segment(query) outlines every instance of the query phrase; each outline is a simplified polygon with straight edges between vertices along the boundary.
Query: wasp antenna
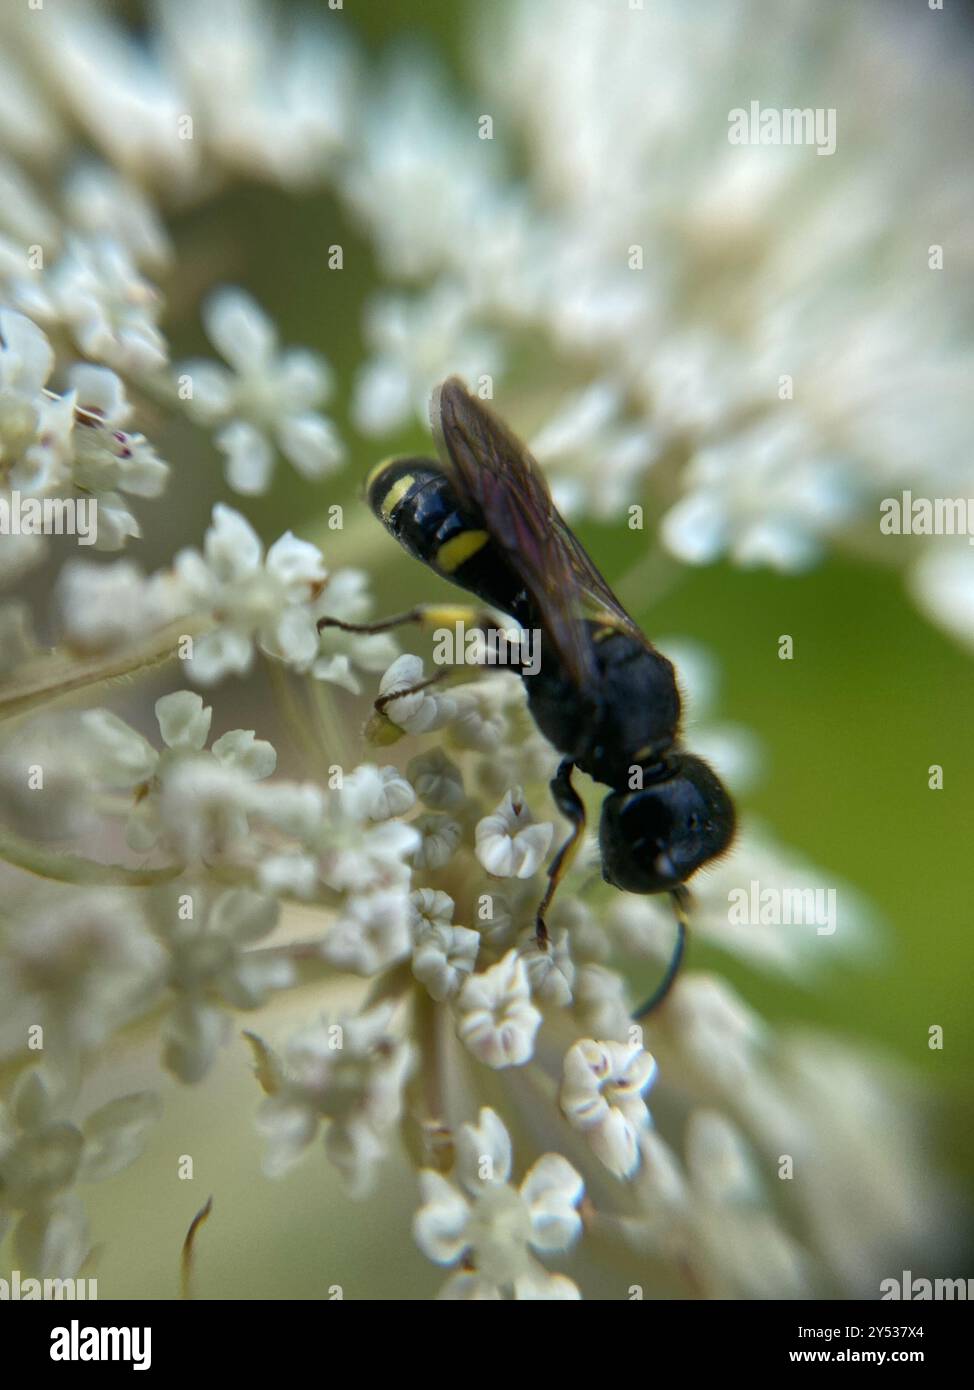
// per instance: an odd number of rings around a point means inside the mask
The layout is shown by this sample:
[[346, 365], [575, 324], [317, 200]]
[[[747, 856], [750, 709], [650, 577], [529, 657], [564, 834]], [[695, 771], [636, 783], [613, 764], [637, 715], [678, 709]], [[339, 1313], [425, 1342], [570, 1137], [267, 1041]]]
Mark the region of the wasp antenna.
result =
[[645, 1018], [662, 1004], [668, 995], [679, 973], [684, 957], [689, 925], [688, 913], [690, 901], [690, 893], [683, 884], [670, 892], [677, 923], [677, 939], [671, 959], [663, 978], [653, 995], [644, 1003], [634, 1016], [637, 1021]]

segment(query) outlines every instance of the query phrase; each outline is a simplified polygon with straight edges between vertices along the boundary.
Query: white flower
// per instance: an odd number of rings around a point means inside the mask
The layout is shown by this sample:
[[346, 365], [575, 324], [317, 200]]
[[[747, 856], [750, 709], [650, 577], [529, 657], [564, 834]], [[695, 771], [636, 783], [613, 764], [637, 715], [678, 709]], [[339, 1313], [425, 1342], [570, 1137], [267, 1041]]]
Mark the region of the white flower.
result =
[[577, 969], [574, 986], [575, 1013], [581, 1024], [592, 1036], [622, 1040], [629, 1036], [631, 1029], [631, 1010], [626, 981], [620, 974], [598, 963], [585, 963]]
[[258, 882], [263, 891], [274, 896], [289, 893], [299, 898], [311, 898], [318, 883], [317, 864], [313, 857], [299, 852], [285, 852], [276, 854], [262, 854], [258, 868]]
[[[526, 225], [518, 229], [509, 186], [482, 160], [464, 177], [453, 136], [464, 116], [436, 120], [437, 91], [424, 73], [400, 82], [412, 100], [391, 148], [370, 137], [365, 172], [351, 188], [384, 254], [394, 265], [407, 257], [382, 214], [381, 189], [393, 190], [415, 238], [409, 254], [466, 288], [473, 326], [510, 311], [590, 373], [559, 406], [538, 391], [553, 424], [539, 439], [539, 452], [571, 470], [563, 477], [575, 505], [598, 514], [665, 500], [662, 538], [677, 557], [696, 564], [727, 554], [739, 564], [801, 569], [833, 542], [860, 548], [875, 532], [875, 504], [895, 487], [918, 488], [921, 470], [928, 496], [971, 495], [969, 464], [963, 465], [970, 306], [963, 296], [944, 301], [936, 271], [916, 275], [916, 249], [967, 245], [972, 213], [970, 190], [945, 205], [942, 162], [924, 158], [929, 134], [906, 150], [897, 134], [896, 111], [916, 109], [930, 129], [962, 130], [972, 104], [963, 64], [953, 62], [942, 27], [906, 23], [886, 6], [829, 4], [825, 28], [816, 31], [816, 65], [846, 97], [838, 131], [842, 178], [833, 160], [710, 139], [744, 100], [735, 55], [746, 34], [752, 87], [775, 85], [781, 51], [808, 55], [812, 16], [795, 0], [782, 0], [770, 21], [761, 3], [715, 7], [704, 36], [685, 5], [661, 0], [636, 17], [584, 0], [523, 0], [509, 9], [480, 69], [497, 132], [512, 124], [531, 155]], [[880, 172], [897, 162], [908, 171], [918, 195], [906, 206]], [[436, 184], [437, 216], [419, 227], [421, 204], [401, 187], [411, 176], [417, 189]], [[849, 54], [903, 53], [892, 81], [879, 60], [853, 74]], [[454, 229], [454, 216], [470, 217], [468, 199], [477, 201], [477, 244]], [[482, 248], [503, 245], [509, 269], [500, 276]], [[865, 267], [884, 264], [885, 292], [878, 296]], [[934, 105], [920, 100], [935, 73], [939, 77]], [[931, 206], [939, 209], [936, 247], [927, 226]], [[641, 100], [649, 73], [655, 97], [650, 108]], [[676, 142], [688, 157], [676, 163], [665, 158]], [[398, 152], [408, 129], [413, 143], [408, 158]], [[800, 58], [791, 77], [808, 76]], [[809, 216], [791, 216], [800, 200]], [[647, 185], [647, 166], [661, 175]]]
[[199, 140], [178, 139], [181, 118], [187, 110], [187, 94], [160, 65], [158, 52], [119, 24], [112, 23], [107, 12], [71, 7], [54, 11], [40, 32], [32, 23], [19, 26], [19, 38], [27, 44], [33, 64], [56, 86], [77, 123], [104, 152], [110, 163], [140, 181], [160, 179], [191, 190], [200, 160]]
[[44, 387], [54, 361], [48, 338], [26, 317], [6, 310], [0, 312], [0, 454], [10, 486], [30, 495], [71, 493], [76, 487], [97, 503], [96, 549], [120, 549], [127, 537], [140, 535], [138, 523], [118, 494], [122, 491], [144, 497], [158, 497], [165, 487], [169, 471], [142, 435], [124, 431], [132, 411], [119, 378], [106, 368], [76, 365], [68, 372], [70, 390], [58, 396]]
[[78, 835], [90, 826], [92, 815], [92, 757], [84, 742], [78, 738], [77, 718], [67, 714], [47, 713], [17, 727], [12, 736], [8, 725], [0, 749], [0, 819], [20, 832], [41, 840], [67, 838]]
[[445, 867], [455, 854], [462, 840], [462, 825], [449, 816], [430, 813], [418, 816], [409, 825], [420, 837], [420, 842], [412, 857], [414, 869], [436, 869]]
[[[495, 688], [488, 678], [480, 678], [475, 689], [458, 690], [453, 698], [454, 707], [450, 731], [451, 737], [461, 748], [472, 749], [482, 753], [496, 753], [502, 746], [509, 731], [509, 721], [498, 704]], [[505, 688], [515, 687], [515, 682], [502, 676]]]
[[969, 544], [946, 544], [942, 538], [938, 544], [929, 544], [919, 557], [909, 576], [910, 591], [922, 612], [966, 646], [974, 646], [974, 551]]
[[409, 898], [402, 890], [381, 890], [371, 893], [359, 893], [349, 897], [342, 912], [327, 930], [320, 947], [322, 957], [337, 967], [364, 976], [376, 975], [407, 955], [411, 944], [409, 925]]
[[246, 949], [275, 930], [279, 911], [275, 901], [246, 889], [228, 889], [208, 904], [204, 893], [179, 886], [157, 893], [153, 906], [153, 923], [169, 957], [165, 984], [175, 997], [163, 1031], [164, 1063], [182, 1082], [198, 1082], [211, 1068], [219, 1047], [230, 1033], [231, 1019], [227, 1009], [252, 1010], [262, 1005], [271, 991], [294, 983], [294, 967], [285, 957]]
[[453, 899], [442, 891], [425, 888], [411, 892], [410, 899], [411, 910], [410, 919], [414, 934], [429, 928], [451, 926], [455, 907]]
[[69, 1118], [70, 1090], [34, 1068], [25, 1070], [14, 1085], [7, 1105], [0, 1103], [0, 1232], [14, 1219], [13, 1252], [19, 1266], [33, 1277], [72, 1278], [91, 1253], [85, 1209], [73, 1188], [78, 1181], [96, 1181], [115, 1176], [141, 1155], [149, 1125], [159, 1116], [159, 1100], [150, 1092], [133, 1093], [107, 1102], [78, 1125]]
[[[835, 954], [867, 956], [875, 937], [874, 922], [860, 892], [773, 840], [769, 832], [753, 819], [743, 827], [731, 858], [717, 862], [694, 885], [693, 934], [723, 951], [737, 955], [764, 970], [775, 970], [796, 980], [806, 980], [835, 960]], [[611, 936], [628, 956], [649, 957], [665, 965], [673, 954], [676, 927], [669, 903], [622, 894], [611, 904], [605, 920]], [[829, 923], [829, 893], [835, 894]], [[766, 919], [762, 920], [765, 901], [771, 905]]]
[[[639, 494], [643, 475], [652, 465], [659, 449], [659, 432], [650, 421], [631, 424], [624, 422], [623, 390], [609, 378], [594, 382], [564, 402], [558, 412], [531, 441], [532, 453], [542, 464], [574, 467], [579, 472], [571, 474], [560, 473], [551, 479], [553, 495], [563, 515], [586, 511], [598, 517], [615, 517]], [[596, 476], [587, 464], [595, 450], [599, 452], [600, 468]]]
[[207, 333], [233, 370], [212, 362], [187, 362], [178, 367], [179, 380], [188, 382], [193, 393], [186, 397], [189, 411], [202, 422], [220, 425], [215, 441], [226, 457], [226, 481], [235, 491], [246, 494], [263, 494], [271, 484], [275, 445], [304, 477], [315, 480], [334, 470], [343, 460], [344, 452], [331, 422], [314, 409], [330, 392], [330, 374], [323, 358], [307, 350], [292, 349], [281, 353], [273, 325], [252, 298], [238, 289], [224, 288], [213, 293], [203, 310]]
[[480, 933], [451, 923], [455, 904], [447, 894], [429, 889], [423, 889], [412, 893], [410, 898], [413, 945], [412, 967], [414, 976], [427, 987], [432, 998], [439, 1001], [455, 996], [475, 965], [480, 943]]
[[479, 821], [476, 828], [476, 853], [478, 859], [488, 873], [498, 877], [530, 878], [543, 862], [550, 846], [554, 830], [552, 823], [536, 823], [525, 802], [522, 788], [516, 787], [509, 790], [495, 812]]
[[[757, 1065], [765, 1044], [767, 1029], [730, 987], [716, 976], [688, 975], [677, 980], [660, 1012], [653, 1021], [654, 1036], [660, 1036], [656, 1054], [663, 1058], [665, 1036], [667, 1053], [673, 1065], [679, 1067], [685, 1080], [700, 1084], [702, 1094], [723, 1098], [733, 1097], [739, 1103], [750, 1094], [755, 1084]], [[671, 1048], [679, 1059], [672, 1058]]]
[[133, 788], [145, 781], [153, 774], [159, 755], [145, 739], [109, 710], [97, 708], [82, 712], [79, 721], [88, 747], [104, 784], [110, 787]]
[[67, 561], [59, 572], [56, 588], [56, 599], [66, 639], [71, 646], [88, 653], [103, 652], [135, 640], [175, 619], [179, 608], [178, 594], [171, 578], [163, 574], [146, 577], [134, 562], [122, 559], [106, 564], [77, 559]]
[[570, 934], [565, 929], [557, 930], [548, 925], [548, 940], [544, 949], [538, 944], [535, 924], [531, 924], [522, 934], [518, 947], [527, 970], [532, 996], [547, 1006], [566, 1007], [572, 1003], [572, 988], [575, 977], [575, 966], [572, 957]]
[[[472, 160], [463, 115], [454, 111], [441, 74], [417, 53], [411, 52], [394, 60], [375, 97], [363, 111], [361, 149], [345, 171], [343, 193], [355, 213], [368, 227], [386, 272], [411, 279], [438, 270], [448, 256], [464, 257], [462, 243], [494, 191], [484, 170], [493, 153], [487, 141]], [[389, 206], [397, 208], [397, 229], [390, 226]]]
[[656, 1073], [656, 1062], [641, 1046], [581, 1039], [565, 1055], [560, 1105], [570, 1124], [584, 1133], [597, 1156], [616, 1177], [630, 1177], [640, 1163], [639, 1136], [651, 1121], [642, 1093], [651, 1085]]
[[641, 1213], [624, 1221], [629, 1239], [641, 1253], [676, 1261], [690, 1277], [690, 1286], [697, 1298], [808, 1298], [812, 1293], [810, 1261], [762, 1198], [760, 1183], [744, 1137], [730, 1121], [716, 1111], [696, 1109], [686, 1125], [686, 1169], [663, 1139], [649, 1129], [640, 1135], [641, 1162], [634, 1182]]
[[370, 816], [382, 783], [376, 768], [368, 768], [368, 777], [347, 777], [343, 789], [331, 792], [323, 801], [320, 815], [303, 835], [308, 849], [318, 859], [320, 879], [333, 889], [367, 892], [379, 887], [394, 887], [408, 881], [410, 871], [406, 861], [421, 844], [419, 833], [413, 827], [395, 819], [372, 824]]
[[821, 554], [817, 537], [833, 530], [851, 513], [852, 501], [845, 468], [839, 462], [830, 465], [803, 422], [783, 414], [779, 419], [769, 418], [725, 444], [711, 445], [691, 459], [684, 474], [685, 496], [662, 518], [661, 535], [666, 545], [681, 559], [690, 563], [708, 563], [725, 554], [742, 566], [766, 565], [787, 571], [808, 568]]
[[478, 932], [458, 926], [432, 928], [419, 938], [413, 952], [413, 974], [428, 990], [432, 998], [439, 1001], [454, 997], [473, 969], [476, 962], [480, 939]]
[[358, 374], [353, 410], [356, 425], [366, 434], [377, 435], [391, 432], [413, 417], [426, 421], [431, 389], [453, 372], [476, 382], [481, 376], [495, 377], [501, 358], [495, 338], [471, 325], [469, 298], [460, 288], [439, 282], [426, 294], [411, 301], [401, 296], [385, 295], [373, 301], [366, 314], [365, 334], [376, 355]]
[[75, 413], [73, 479], [76, 486], [97, 494], [117, 489], [138, 496], [153, 498], [160, 495], [166, 484], [168, 469], [141, 434], [126, 433], [123, 428], [133, 412], [120, 378], [107, 368], [78, 365], [68, 373]]
[[[377, 769], [363, 764], [345, 779], [344, 788], [347, 794], [358, 780], [368, 776], [371, 785], [367, 794], [369, 803], [368, 815], [372, 820], [380, 821], [402, 815], [413, 808], [416, 801], [416, 794], [406, 777], [395, 766], [387, 766]], [[379, 780], [375, 782], [376, 774]]]
[[166, 37], [166, 50], [189, 108], [199, 113], [200, 136], [209, 158], [244, 174], [295, 188], [320, 182], [344, 144], [351, 115], [352, 66], [349, 53], [327, 19], [310, 13], [290, 15], [286, 27], [275, 22], [276, 16], [255, 0], [211, 0], [202, 11], [190, 0], [173, 0], [158, 12]]
[[[355, 694], [361, 693], [361, 685], [351, 667], [370, 672], [383, 672], [398, 654], [398, 645], [392, 633], [350, 633], [329, 625], [320, 632], [320, 655], [311, 668], [314, 678], [337, 684]], [[368, 590], [368, 576], [364, 571], [353, 568], [344, 568], [330, 574], [315, 606], [315, 618], [337, 618], [349, 623], [362, 623], [371, 615], [372, 603]]]
[[152, 839], [158, 826], [170, 851], [182, 864], [193, 865], [233, 855], [247, 845], [249, 836], [248, 816], [258, 809], [259, 800], [253, 779], [246, 769], [230, 762], [222, 763], [211, 753], [182, 758], [175, 762], [161, 781], [153, 807], [141, 817], [136, 813], [130, 822], [129, 838], [137, 845], [143, 838]]
[[27, 317], [3, 307], [0, 311], [0, 430], [4, 461], [16, 456], [33, 437], [36, 425], [36, 400], [41, 394], [53, 369], [54, 353], [45, 333]]
[[321, 831], [328, 795], [315, 783], [299, 783], [287, 781], [274, 781], [255, 787], [254, 805], [262, 818], [288, 836], [309, 842]]
[[392, 663], [381, 678], [379, 692], [383, 696], [399, 690], [412, 692], [391, 700], [384, 708], [386, 716], [395, 724], [412, 734], [426, 733], [439, 728], [450, 721], [456, 709], [456, 701], [453, 696], [441, 694], [434, 688], [412, 691], [424, 678], [423, 662], [419, 657], [404, 653]]
[[[45, 392], [45, 384], [54, 366], [54, 354], [46, 335], [29, 318], [3, 307], [0, 311], [0, 474], [19, 490], [36, 491], [28, 482], [37, 468], [44, 474], [49, 453], [59, 462], [68, 449], [66, 437], [71, 427], [70, 408], [65, 422], [63, 402]], [[43, 542], [40, 536], [4, 536], [0, 554], [0, 577], [12, 579], [39, 559], [43, 552]], [[60, 416], [54, 429], [54, 415]], [[3, 497], [9, 509], [11, 500]]]
[[533, 1056], [535, 1036], [542, 1021], [541, 1013], [532, 1005], [528, 976], [524, 960], [512, 949], [498, 963], [482, 973], [471, 976], [464, 985], [457, 1000], [457, 1035], [477, 1058], [493, 1069], [524, 1065]]
[[373, 1184], [377, 1165], [398, 1122], [402, 1107], [402, 1090], [414, 1060], [410, 1045], [390, 1032], [392, 1005], [382, 1003], [359, 1015], [335, 1020], [325, 1018], [294, 1035], [288, 1042], [282, 1064], [265, 1048], [263, 1066], [274, 1074], [274, 1088], [261, 1107], [258, 1123], [269, 1139], [265, 1169], [276, 1176], [294, 1164], [315, 1137], [322, 1120], [330, 1120], [325, 1142], [328, 1155], [339, 1167], [353, 1195], [365, 1196]]
[[52, 892], [27, 901], [7, 931], [4, 971], [0, 974], [0, 1051], [7, 1057], [22, 1049], [31, 1027], [41, 1026], [45, 1052], [68, 1061], [101, 1045], [121, 1025], [137, 1013], [158, 982], [164, 959], [139, 910], [119, 891], [75, 888], [70, 894]]
[[462, 772], [443, 750], [437, 747], [412, 759], [407, 766], [406, 775], [420, 800], [434, 810], [444, 812], [457, 810], [465, 800]]
[[156, 208], [135, 182], [127, 180], [105, 165], [89, 162], [74, 167], [69, 172], [64, 191], [65, 210], [72, 224], [88, 236], [113, 236], [120, 240], [137, 264], [164, 267], [171, 261], [172, 249], [168, 235]]
[[168, 356], [166, 343], [157, 325], [160, 303], [158, 292], [138, 271], [125, 245], [110, 236], [100, 235], [88, 238], [74, 237], [51, 270], [45, 284], [52, 317], [68, 324], [82, 353], [96, 361], [137, 376], [164, 367]]
[[254, 807], [249, 784], [271, 776], [276, 766], [276, 752], [269, 742], [256, 739], [253, 731], [233, 730], [218, 738], [207, 755], [204, 751], [213, 712], [195, 692], [179, 691], [160, 698], [154, 706], [164, 747], [159, 753], [149, 742], [107, 709], [91, 709], [79, 716], [84, 738], [99, 779], [107, 786], [131, 791], [136, 795], [127, 830], [128, 844], [141, 851], [149, 849], [161, 838], [197, 858], [206, 844], [227, 843], [246, 834], [246, 812]]
[[267, 655], [302, 670], [310, 666], [318, 651], [316, 619], [311, 605], [325, 579], [324, 564], [318, 548], [287, 533], [270, 547], [265, 560], [257, 534], [240, 514], [218, 503], [204, 541], [203, 554], [183, 549], [174, 560], [177, 579], [189, 605], [198, 611], [212, 613], [218, 626], [196, 639], [188, 669], [195, 682], [211, 686], [228, 673], [246, 674], [253, 665], [255, 644]]
[[568, 1278], [549, 1274], [532, 1254], [555, 1254], [568, 1250], [582, 1232], [582, 1221], [576, 1209], [585, 1190], [582, 1178], [561, 1154], [546, 1153], [532, 1166], [517, 1189], [510, 1182], [512, 1163], [511, 1142], [504, 1124], [492, 1109], [482, 1108], [477, 1125], [464, 1124], [458, 1133], [456, 1167], [461, 1189], [433, 1170], [423, 1170], [419, 1177], [423, 1202], [414, 1219], [414, 1236], [423, 1253], [437, 1264], [454, 1265], [463, 1259], [465, 1270], [452, 1278], [441, 1292], [441, 1298], [578, 1299], [579, 1290]]

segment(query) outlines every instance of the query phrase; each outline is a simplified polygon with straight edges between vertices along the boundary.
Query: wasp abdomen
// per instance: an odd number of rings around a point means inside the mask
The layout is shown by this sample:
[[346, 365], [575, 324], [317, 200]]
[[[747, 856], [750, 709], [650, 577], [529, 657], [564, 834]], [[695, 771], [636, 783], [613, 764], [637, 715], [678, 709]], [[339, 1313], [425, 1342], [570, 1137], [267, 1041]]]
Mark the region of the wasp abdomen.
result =
[[524, 622], [530, 617], [522, 580], [516, 575], [491, 539], [482, 517], [471, 507], [462, 503], [450, 478], [436, 462], [422, 458], [396, 458], [377, 465], [366, 481], [366, 497], [372, 511], [408, 552], [446, 579]]

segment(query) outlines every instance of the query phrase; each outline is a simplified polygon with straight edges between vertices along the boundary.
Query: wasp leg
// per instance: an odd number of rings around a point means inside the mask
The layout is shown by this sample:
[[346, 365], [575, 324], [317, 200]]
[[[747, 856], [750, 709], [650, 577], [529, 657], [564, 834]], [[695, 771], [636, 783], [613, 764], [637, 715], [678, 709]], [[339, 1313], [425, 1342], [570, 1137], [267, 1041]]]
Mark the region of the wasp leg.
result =
[[[482, 663], [471, 663], [474, 674], [468, 676], [464, 673], [469, 667], [444, 666], [432, 675], [413, 685], [402, 689], [396, 689], [376, 698], [374, 705], [375, 711], [380, 714], [384, 714], [388, 704], [444, 681], [453, 680], [460, 684], [469, 679], [476, 679], [478, 675], [490, 668]], [[511, 670], [517, 675], [515, 668], [498, 668]]]
[[376, 698], [374, 702], [374, 708], [377, 713], [384, 714], [387, 705], [395, 701], [419, 692], [448, 678], [454, 673], [452, 667], [441, 667], [437, 672], [411, 686], [401, 689], [396, 689]]
[[560, 764], [550, 787], [555, 802], [561, 812], [572, 824], [570, 835], [560, 848], [548, 869], [549, 883], [536, 915], [536, 941], [539, 949], [548, 950], [548, 935], [545, 918], [558, 886], [571, 864], [577, 851], [586, 822], [585, 808], [570, 780], [575, 765], [572, 760], [566, 758]]
[[[488, 612], [468, 605], [430, 605], [422, 604], [396, 615], [373, 622], [357, 624], [326, 616], [318, 620], [317, 627], [319, 632], [327, 628], [334, 628], [352, 633], [366, 635], [383, 632], [405, 624], [413, 623], [432, 628], [461, 624], [470, 629], [496, 627], [496, 617]], [[448, 666], [412, 686], [390, 692], [377, 698], [373, 704], [377, 714], [384, 714], [387, 704], [418, 692], [446, 679], [454, 674], [455, 668]]]
[[350, 623], [337, 618], [325, 616], [318, 620], [317, 627], [319, 632], [327, 628], [334, 628], [351, 633], [368, 635], [383, 632], [411, 623], [432, 628], [463, 624], [467, 627], [497, 627], [496, 618], [487, 612], [465, 605], [435, 605], [421, 604], [388, 618], [366, 623]]
[[670, 893], [677, 921], [677, 941], [667, 969], [658, 987], [650, 997], [633, 1016], [637, 1020], [645, 1018], [662, 1004], [668, 995], [678, 975], [684, 957], [689, 925], [688, 914], [690, 895], [685, 886], [681, 885]]

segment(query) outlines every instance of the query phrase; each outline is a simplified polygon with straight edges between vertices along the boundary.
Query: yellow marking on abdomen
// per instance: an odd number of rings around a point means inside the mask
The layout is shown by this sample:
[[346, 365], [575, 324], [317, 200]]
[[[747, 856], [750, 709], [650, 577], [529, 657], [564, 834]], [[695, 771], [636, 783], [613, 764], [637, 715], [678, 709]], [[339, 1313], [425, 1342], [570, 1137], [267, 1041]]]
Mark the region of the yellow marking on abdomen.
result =
[[387, 521], [391, 519], [392, 514], [399, 503], [416, 481], [412, 474], [405, 474], [391, 487], [383, 499], [380, 506], [380, 513], [383, 520]]
[[448, 574], [453, 573], [464, 563], [481, 549], [488, 542], [489, 538], [487, 531], [470, 529], [462, 532], [444, 543], [437, 552], [435, 558], [436, 567]]

